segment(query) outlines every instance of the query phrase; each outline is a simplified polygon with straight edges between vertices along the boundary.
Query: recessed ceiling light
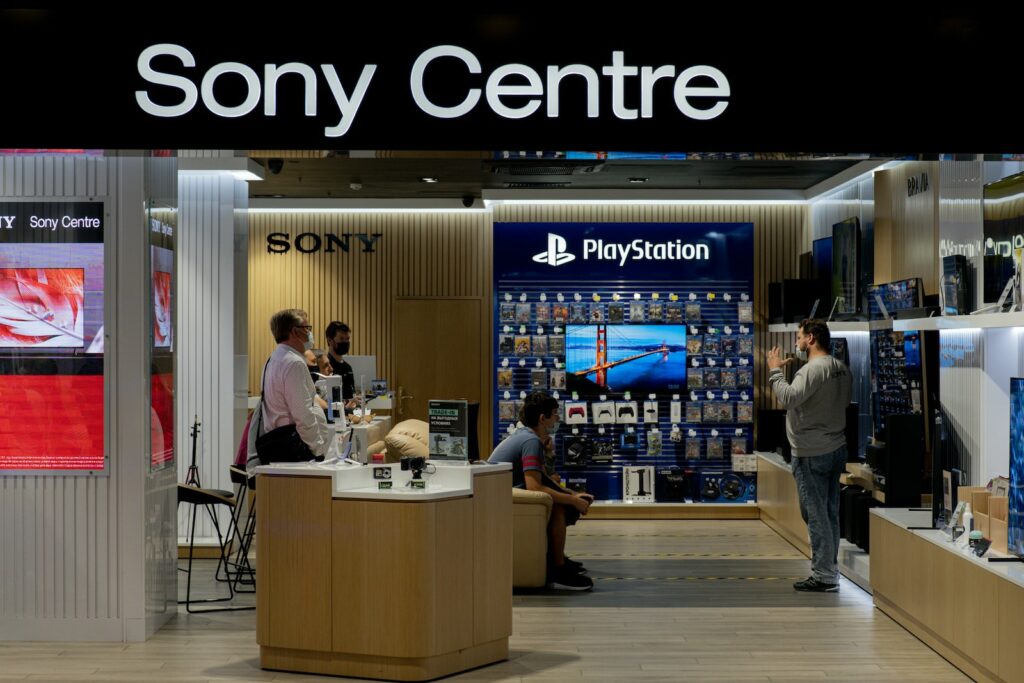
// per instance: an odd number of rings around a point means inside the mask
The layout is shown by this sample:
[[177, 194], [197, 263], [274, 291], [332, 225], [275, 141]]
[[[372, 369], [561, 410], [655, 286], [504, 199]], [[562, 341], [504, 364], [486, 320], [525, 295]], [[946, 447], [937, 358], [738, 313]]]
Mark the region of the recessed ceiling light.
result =
[[632, 184], [642, 184], [648, 182], [648, 177], [629, 177], [628, 182]]
[[426, 183], [434, 184], [439, 182], [439, 179], [436, 177], [421, 177], [420, 180], [421, 182]]

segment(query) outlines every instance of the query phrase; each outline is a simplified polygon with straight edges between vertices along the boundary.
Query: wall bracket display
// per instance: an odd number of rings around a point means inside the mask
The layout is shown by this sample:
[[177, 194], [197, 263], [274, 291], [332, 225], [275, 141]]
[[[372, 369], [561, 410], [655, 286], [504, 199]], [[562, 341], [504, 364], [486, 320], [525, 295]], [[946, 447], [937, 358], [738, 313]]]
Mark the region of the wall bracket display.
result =
[[[23, 473], [103, 472], [106, 465], [105, 423], [104, 310], [104, 204], [99, 202], [0, 202], [0, 214], [5, 215], [4, 229], [0, 230], [0, 402], [6, 407], [0, 441], [0, 474]], [[156, 331], [166, 331], [169, 345], [170, 326], [160, 327]]]
[[[494, 357], [496, 439], [505, 438], [516, 416], [505, 395], [549, 387], [574, 398], [563, 403], [565, 421], [574, 433], [555, 436], [556, 463], [599, 499], [621, 500], [626, 482], [624, 467], [687, 467], [695, 470], [694, 482], [706, 466], [721, 472], [730, 469], [732, 453], [725, 439], [712, 439], [712, 428], [731, 435], [735, 428], [751, 429], [752, 411], [744, 394], [753, 390], [753, 224], [625, 223], [496, 223], [494, 227]], [[566, 304], [548, 304], [557, 292], [566, 292]], [[645, 490], [654, 493], [654, 469], [650, 470]], [[525, 360], [525, 367], [501, 361], [516, 356]], [[680, 400], [699, 388], [700, 400]], [[521, 324], [531, 332], [515, 334]], [[516, 326], [511, 334], [504, 329], [510, 322]], [[545, 383], [536, 361], [547, 375]], [[546, 335], [535, 334], [541, 325]]]

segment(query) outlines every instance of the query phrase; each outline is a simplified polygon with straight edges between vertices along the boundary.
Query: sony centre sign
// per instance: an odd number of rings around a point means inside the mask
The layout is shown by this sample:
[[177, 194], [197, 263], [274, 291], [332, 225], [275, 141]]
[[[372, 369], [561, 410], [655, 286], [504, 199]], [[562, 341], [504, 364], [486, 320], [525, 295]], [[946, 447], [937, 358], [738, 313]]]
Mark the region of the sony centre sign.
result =
[[[470, 50], [450, 44], [427, 48], [412, 61], [407, 74], [384, 74], [388, 81], [375, 86], [382, 76], [378, 64], [368, 63], [359, 66], [296, 62], [250, 64], [234, 61], [204, 64], [186, 46], [163, 42], [143, 49], [137, 59], [137, 71], [144, 84], [134, 93], [137, 104], [148, 115], [163, 118], [183, 117], [198, 109], [229, 120], [252, 115], [273, 119], [280, 109], [291, 112], [302, 111], [306, 117], [323, 117], [333, 123], [322, 128], [325, 138], [341, 138], [353, 127], [362, 106], [380, 89], [402, 87], [420, 112], [438, 119], [457, 119], [486, 106], [497, 117], [513, 120], [535, 116], [557, 119], [566, 112], [577, 117], [580, 111], [593, 120], [609, 114], [602, 111], [602, 90], [610, 89], [610, 116], [621, 121], [673, 116], [708, 122], [725, 113], [732, 93], [728, 78], [719, 68], [704, 64], [688, 66], [630, 64], [623, 51], [612, 51], [608, 63], [596, 66], [587, 64], [547, 65], [537, 68], [521, 63], [504, 63], [486, 73], [479, 58]], [[455, 100], [431, 92], [427, 84], [439, 65], [446, 67], [445, 87], [459, 92]], [[279, 102], [279, 84], [285, 80], [301, 83], [302, 102]], [[579, 83], [585, 85], [583, 101], [564, 102], [560, 95], [564, 81], [573, 82], [572, 93], [580, 93]], [[214, 92], [222, 78], [242, 93], [228, 102]], [[661, 105], [669, 111], [655, 111], [655, 93], [670, 93], [674, 107]], [[450, 75], [452, 66], [460, 76], [453, 83]]]

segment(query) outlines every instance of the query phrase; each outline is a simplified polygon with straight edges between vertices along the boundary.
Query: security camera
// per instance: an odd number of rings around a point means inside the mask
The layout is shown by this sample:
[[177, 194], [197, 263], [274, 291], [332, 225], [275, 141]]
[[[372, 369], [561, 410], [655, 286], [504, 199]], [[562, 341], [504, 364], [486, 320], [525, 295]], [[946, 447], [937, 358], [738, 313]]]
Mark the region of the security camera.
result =
[[462, 198], [462, 205], [467, 208], [472, 207], [476, 199], [472, 196], [467, 195]]
[[271, 174], [275, 175], [280, 173], [282, 171], [284, 164], [284, 160], [280, 158], [272, 158], [267, 160], [267, 168]]

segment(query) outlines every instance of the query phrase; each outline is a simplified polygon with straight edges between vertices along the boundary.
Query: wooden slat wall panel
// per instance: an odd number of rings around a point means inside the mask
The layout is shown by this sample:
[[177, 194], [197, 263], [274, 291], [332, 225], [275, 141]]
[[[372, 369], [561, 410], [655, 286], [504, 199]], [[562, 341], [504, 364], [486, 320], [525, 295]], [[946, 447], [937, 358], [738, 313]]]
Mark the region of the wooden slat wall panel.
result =
[[[107, 620], [119, 617], [117, 531], [118, 515], [116, 466], [112, 466], [109, 476], [0, 476], [0, 640], [19, 638], [19, 621], [58, 620]], [[116, 158], [38, 157], [4, 157], [0, 159], [0, 200], [37, 199], [103, 198], [116, 221], [113, 199], [107, 195], [117, 186], [118, 164]]]
[[246, 151], [248, 156], [254, 158], [306, 158], [310, 159], [315, 158], [325, 158], [330, 154], [330, 150], [283, 150], [258, 149]]
[[809, 250], [811, 239], [809, 206], [801, 204], [777, 204], [611, 205], [567, 205], [517, 205], [496, 207], [493, 221], [506, 222], [583, 222], [750, 222], [754, 224], [754, 291], [756, 334], [755, 344], [756, 404], [758, 408], [775, 407], [775, 401], [767, 387], [767, 368], [765, 362], [765, 350], [775, 345], [792, 346], [792, 334], [772, 334], [768, 332], [767, 314], [768, 283], [799, 275], [799, 254]]
[[[283, 308], [296, 307], [308, 310], [318, 347], [322, 345], [325, 326], [334, 319], [348, 323], [353, 329], [352, 354], [377, 356], [378, 374], [390, 381], [394, 376], [394, 346], [392, 332], [393, 301], [398, 298], [473, 298], [485, 301], [484, 309], [489, 311], [491, 271], [490, 238], [490, 215], [478, 212], [311, 212], [250, 212], [249, 263], [249, 391], [257, 395], [263, 365], [275, 345], [269, 331], [269, 316]], [[267, 235], [274, 232], [286, 232], [293, 238], [299, 233], [312, 232], [322, 237], [327, 233], [381, 233], [372, 253], [363, 253], [361, 244], [353, 237], [350, 252], [268, 254]]]
[[[880, 283], [921, 276], [926, 294], [938, 293], [939, 260], [938, 255], [939, 162], [908, 162], [875, 174], [876, 213], [877, 217], [875, 251], [876, 256], [875, 281]], [[925, 173], [929, 176], [929, 190], [908, 198], [907, 180]]]

